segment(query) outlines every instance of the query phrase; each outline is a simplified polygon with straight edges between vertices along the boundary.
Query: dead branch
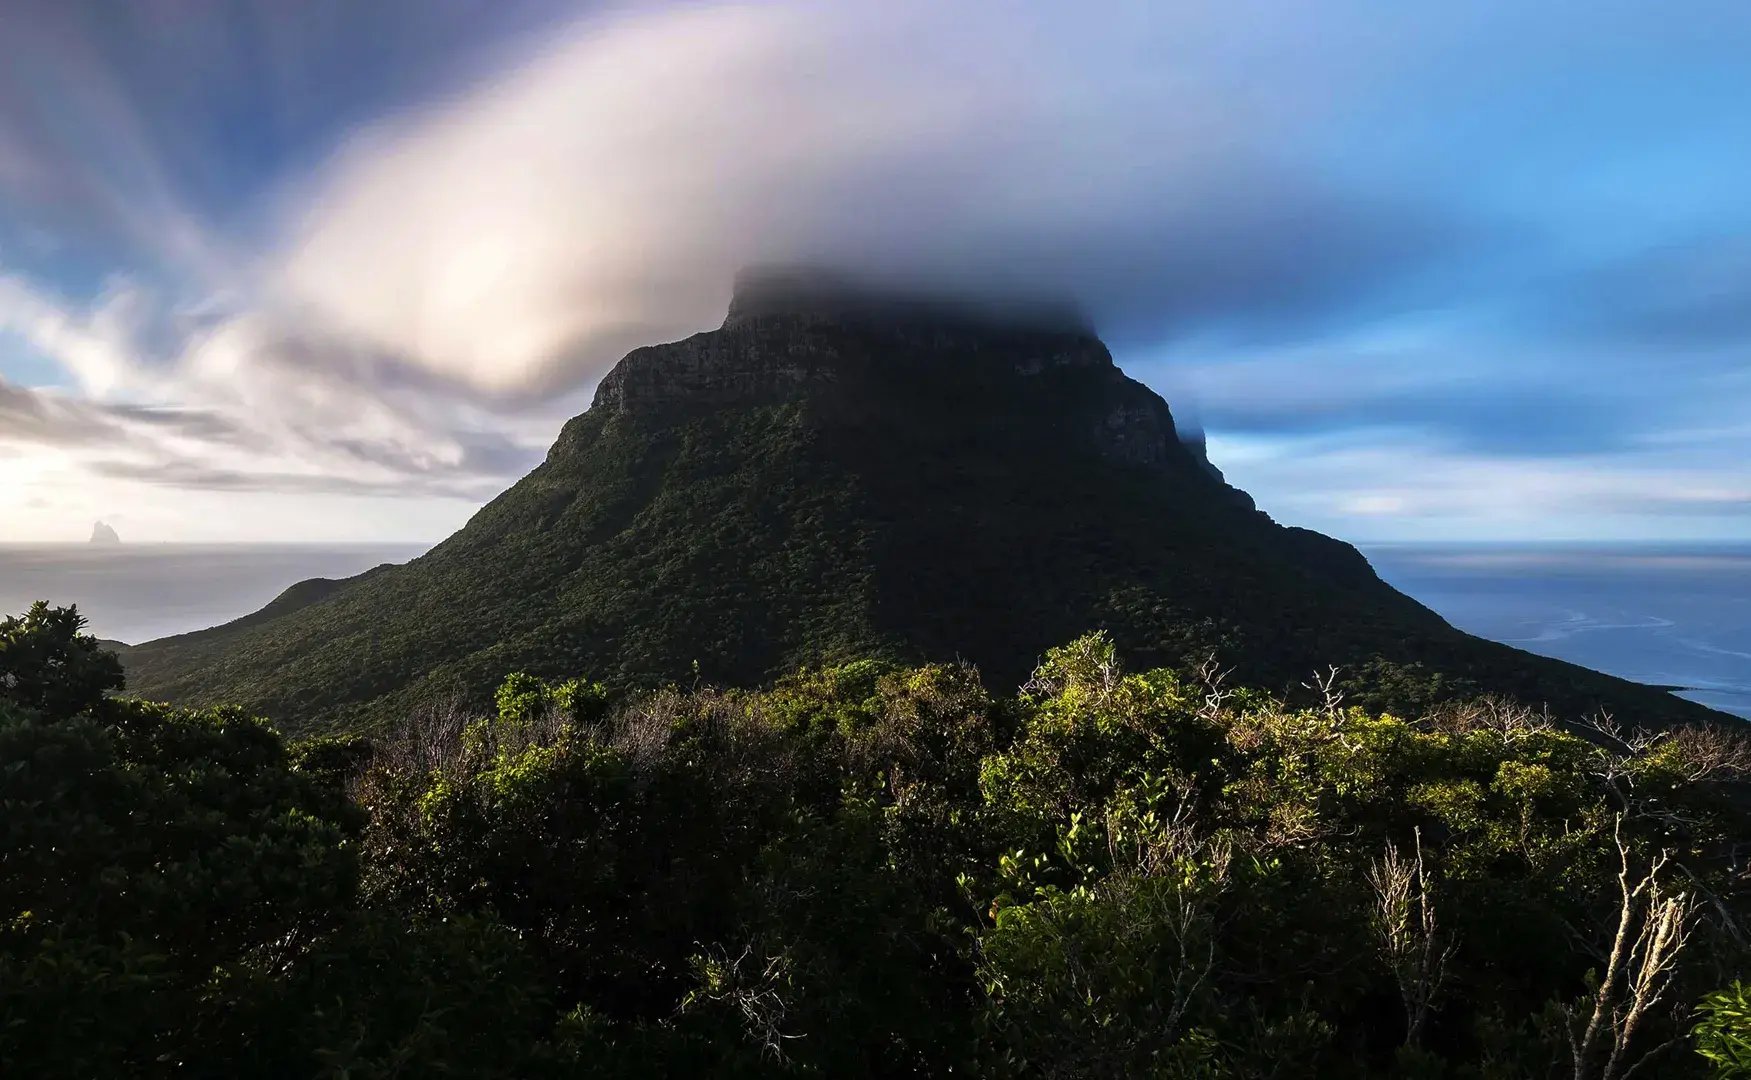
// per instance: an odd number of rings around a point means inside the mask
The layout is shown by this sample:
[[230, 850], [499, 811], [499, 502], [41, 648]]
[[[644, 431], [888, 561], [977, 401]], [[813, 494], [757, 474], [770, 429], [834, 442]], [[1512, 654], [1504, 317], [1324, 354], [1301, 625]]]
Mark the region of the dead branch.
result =
[[1613, 837], [1619, 856], [1617, 923], [1604, 970], [1593, 993], [1566, 1008], [1574, 1080], [1626, 1080], [1676, 1040], [1669, 1040], [1633, 1056], [1630, 1050], [1649, 1015], [1662, 1006], [1676, 974], [1678, 957], [1690, 939], [1695, 908], [1688, 893], [1668, 893], [1661, 878], [1671, 853], [1662, 850], [1639, 876], [1633, 873], [1630, 846], [1621, 833], [1625, 815], [1617, 814]]
[[1382, 856], [1366, 874], [1376, 896], [1375, 926], [1383, 956], [1398, 985], [1407, 1023], [1405, 1046], [1418, 1046], [1427, 1018], [1433, 1010], [1447, 981], [1448, 965], [1457, 946], [1440, 941], [1432, 889], [1428, 881], [1418, 830], [1415, 835], [1414, 857], [1407, 859], [1389, 841]]

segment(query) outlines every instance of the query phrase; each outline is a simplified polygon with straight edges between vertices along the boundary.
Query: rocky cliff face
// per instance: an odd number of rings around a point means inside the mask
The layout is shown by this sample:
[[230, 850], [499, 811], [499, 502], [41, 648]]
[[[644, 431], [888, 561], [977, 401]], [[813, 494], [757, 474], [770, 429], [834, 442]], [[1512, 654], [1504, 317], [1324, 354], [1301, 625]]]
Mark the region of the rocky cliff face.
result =
[[870, 398], [879, 384], [886, 400], [896, 383], [921, 396], [941, 392], [947, 383], [1000, 394], [1017, 381], [1051, 382], [1064, 392], [1063, 421], [1107, 459], [1170, 469], [1190, 463], [1223, 486], [1233, 500], [1252, 505], [1245, 494], [1228, 487], [1196, 446], [1181, 441], [1168, 404], [1150, 389], [1122, 374], [1105, 345], [1065, 306], [1045, 304], [1021, 310], [893, 296], [798, 272], [743, 275], [722, 328], [668, 344], [640, 348], [627, 355], [598, 385], [591, 412], [625, 415], [716, 409], [813, 397]]
[[721, 328], [677, 342], [634, 350], [600, 382], [593, 407], [619, 412], [647, 411], [685, 405], [721, 406], [781, 398], [848, 379], [865, 379], [881, 373], [920, 379], [920, 392], [928, 392], [931, 372], [953, 367], [1031, 375], [1067, 367], [1113, 369], [1111, 356], [1097, 337], [1055, 315], [1034, 317], [968, 305], [896, 297], [841, 282], [787, 273], [743, 275]]

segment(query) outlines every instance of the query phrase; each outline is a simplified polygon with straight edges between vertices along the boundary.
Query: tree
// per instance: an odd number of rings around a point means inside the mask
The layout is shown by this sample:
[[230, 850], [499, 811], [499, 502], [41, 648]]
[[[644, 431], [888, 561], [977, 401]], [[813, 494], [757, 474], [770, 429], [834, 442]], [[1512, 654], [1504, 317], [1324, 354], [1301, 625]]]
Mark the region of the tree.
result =
[[82, 632], [85, 622], [75, 607], [53, 608], [39, 600], [22, 616], [10, 616], [0, 621], [0, 698], [60, 719], [93, 708], [107, 692], [124, 687], [123, 668], [114, 653], [103, 649], [95, 638]]
[[251, 965], [283, 970], [347, 909], [356, 876], [354, 855], [342, 842], [353, 812], [326, 786], [295, 771], [277, 734], [233, 709], [191, 714], [140, 702], [113, 701], [96, 716], [50, 717], [0, 702], [0, 855], [0, 971], [0, 1057], [38, 1075], [138, 1075], [166, 1052], [184, 1058], [219, 1052], [196, 1034], [226, 1003], [211, 1001], [207, 989], [221, 972]]
[[[1408, 720], [1325, 699], [1306, 709], [1224, 684], [1212, 663], [1193, 681], [1166, 670], [1128, 673], [1102, 634], [1052, 650], [1021, 695], [994, 698], [971, 667], [862, 661], [794, 673], [767, 689], [666, 688], [611, 697], [596, 683], [511, 675], [484, 716], [462, 698], [440, 700], [399, 728], [292, 745], [238, 708], [188, 711], [104, 695], [105, 667], [72, 612], [41, 607], [7, 623], [9, 679], [0, 698], [0, 1059], [26, 1075], [630, 1077], [918, 1075], [1385, 1078], [1748, 1076], [1746, 988], [1730, 981], [1745, 970], [1740, 742], [1711, 732], [1616, 740], [1609, 751], [1541, 719], [1488, 704]], [[1666, 1053], [1690, 1036], [1697, 1054]]]

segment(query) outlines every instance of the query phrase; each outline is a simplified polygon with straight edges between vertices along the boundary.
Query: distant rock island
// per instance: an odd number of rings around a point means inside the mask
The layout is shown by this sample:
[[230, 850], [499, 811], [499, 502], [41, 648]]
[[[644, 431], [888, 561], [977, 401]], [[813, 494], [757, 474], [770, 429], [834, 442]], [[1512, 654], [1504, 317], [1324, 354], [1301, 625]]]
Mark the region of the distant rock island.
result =
[[116, 530], [104, 522], [100, 520], [94, 523], [89, 541], [91, 544], [106, 545], [113, 545], [122, 543]]

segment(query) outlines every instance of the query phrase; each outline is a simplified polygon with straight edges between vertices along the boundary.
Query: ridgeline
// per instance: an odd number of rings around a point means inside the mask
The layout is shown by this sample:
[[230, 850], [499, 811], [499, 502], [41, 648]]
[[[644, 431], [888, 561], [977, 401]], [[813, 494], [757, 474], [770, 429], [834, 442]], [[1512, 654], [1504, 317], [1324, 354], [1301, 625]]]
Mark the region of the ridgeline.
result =
[[1246, 683], [1284, 692], [1335, 664], [1352, 701], [1407, 711], [1449, 698], [1496, 692], [1573, 717], [1603, 709], [1651, 726], [1710, 713], [1666, 693], [1467, 636], [1381, 581], [1355, 549], [1318, 533], [1277, 525], [1179, 436], [1166, 401], [1116, 368], [1106, 347], [1070, 313], [1044, 308], [1024, 313], [877, 295], [812, 276], [746, 275], [721, 329], [631, 352], [600, 382], [592, 408], [566, 425], [545, 461], [425, 556], [343, 581], [296, 584], [265, 610], [215, 628], [124, 650], [131, 691], [184, 704], [238, 703], [295, 731], [365, 729], [439, 696], [482, 703], [507, 670], [557, 678], [583, 673], [620, 689], [675, 681], [754, 686], [804, 666], [867, 656], [904, 662], [970, 660], [997, 685], [1015, 685], [1048, 647], [1097, 628], [1127, 646], [1129, 663], [1186, 667], [1212, 654]]

